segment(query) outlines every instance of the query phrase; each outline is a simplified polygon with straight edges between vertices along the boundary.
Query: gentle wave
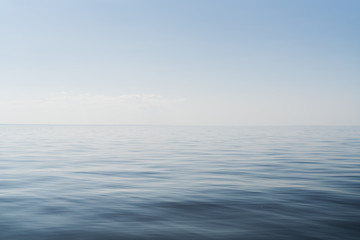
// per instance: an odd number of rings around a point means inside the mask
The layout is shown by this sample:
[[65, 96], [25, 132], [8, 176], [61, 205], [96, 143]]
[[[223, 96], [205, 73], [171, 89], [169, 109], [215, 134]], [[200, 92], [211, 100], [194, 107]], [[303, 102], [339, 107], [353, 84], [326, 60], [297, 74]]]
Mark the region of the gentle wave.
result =
[[0, 125], [0, 171], [1, 175], [0, 190], [0, 239], [156, 239], [359, 239], [360, 229], [360, 127], [180, 127], [158, 126], [62, 126], [40, 125]]

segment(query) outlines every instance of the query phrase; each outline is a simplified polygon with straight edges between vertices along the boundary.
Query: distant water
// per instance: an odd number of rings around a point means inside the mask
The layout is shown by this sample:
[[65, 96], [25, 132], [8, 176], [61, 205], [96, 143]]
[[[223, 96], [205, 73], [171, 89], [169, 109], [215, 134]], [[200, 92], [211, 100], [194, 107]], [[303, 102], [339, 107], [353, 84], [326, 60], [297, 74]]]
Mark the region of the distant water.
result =
[[40, 125], [0, 125], [0, 240], [31, 240], [74, 239], [78, 240], [139, 239], [242, 239], [248, 240], [360, 239], [360, 127], [178, 127], [156, 126], [62, 126]]

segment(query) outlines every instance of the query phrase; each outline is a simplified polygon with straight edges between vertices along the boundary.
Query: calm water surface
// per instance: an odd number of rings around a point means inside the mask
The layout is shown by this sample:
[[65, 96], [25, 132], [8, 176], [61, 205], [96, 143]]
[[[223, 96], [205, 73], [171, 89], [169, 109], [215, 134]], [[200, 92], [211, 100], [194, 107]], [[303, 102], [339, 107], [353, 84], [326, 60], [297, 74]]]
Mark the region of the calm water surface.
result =
[[116, 239], [308, 239], [360, 239], [360, 127], [187, 127], [147, 126], [61, 126], [39, 125], [0, 125], [0, 239], [18, 240], [69, 239], [99, 240]]

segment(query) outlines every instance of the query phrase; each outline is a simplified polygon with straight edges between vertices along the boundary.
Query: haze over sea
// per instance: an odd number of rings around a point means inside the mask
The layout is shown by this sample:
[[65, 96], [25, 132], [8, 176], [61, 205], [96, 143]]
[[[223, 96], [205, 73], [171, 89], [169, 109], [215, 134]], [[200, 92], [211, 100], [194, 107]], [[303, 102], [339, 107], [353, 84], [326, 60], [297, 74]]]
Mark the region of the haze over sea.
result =
[[360, 232], [360, 127], [231, 127], [141, 126], [31, 125], [0, 125], [0, 169], [1, 173], [0, 192], [0, 239], [18, 240], [67, 239], [241, 239], [359, 239]]

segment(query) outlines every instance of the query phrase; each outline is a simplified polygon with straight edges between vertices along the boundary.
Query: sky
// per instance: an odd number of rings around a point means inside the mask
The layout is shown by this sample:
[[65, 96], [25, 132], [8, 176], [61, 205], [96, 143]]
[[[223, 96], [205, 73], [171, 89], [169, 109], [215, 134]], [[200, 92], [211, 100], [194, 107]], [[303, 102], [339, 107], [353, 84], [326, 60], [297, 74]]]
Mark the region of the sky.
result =
[[0, 0], [0, 124], [141, 124], [198, 125], [360, 125], [360, 1], [354, 0], [134, 0]]

